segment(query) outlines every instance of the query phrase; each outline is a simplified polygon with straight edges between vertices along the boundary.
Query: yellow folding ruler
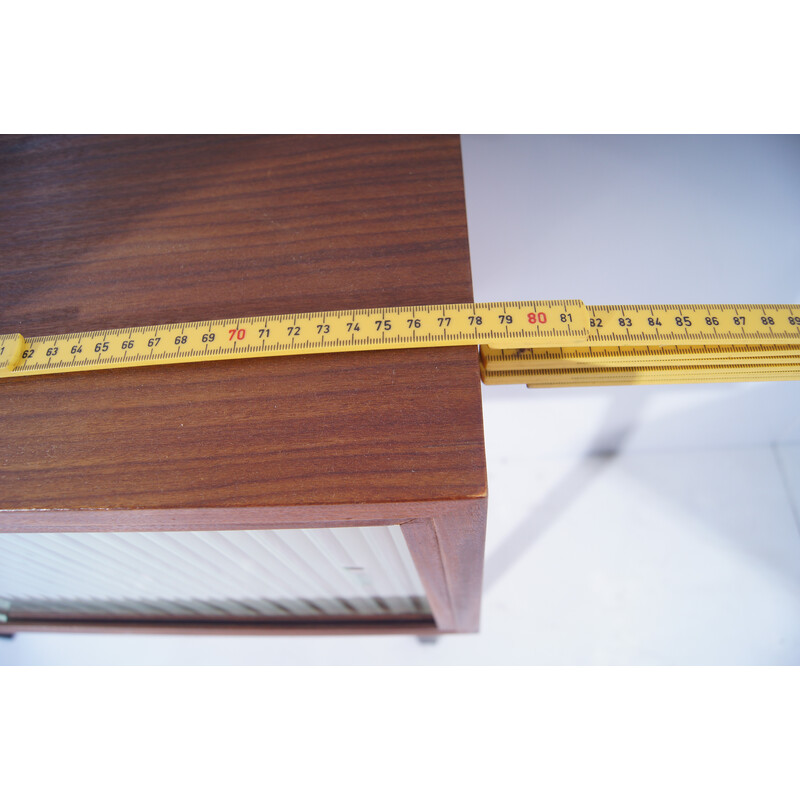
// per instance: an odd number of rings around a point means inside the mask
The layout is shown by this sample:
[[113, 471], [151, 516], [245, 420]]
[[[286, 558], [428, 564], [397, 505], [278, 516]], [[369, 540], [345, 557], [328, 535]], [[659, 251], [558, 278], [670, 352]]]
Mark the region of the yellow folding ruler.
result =
[[450, 304], [331, 311], [189, 322], [33, 337], [15, 333], [0, 336], [0, 377], [9, 378], [68, 372], [216, 360], [335, 352], [468, 345], [481, 345], [481, 376], [486, 384], [521, 383], [531, 386], [558, 386], [744, 380], [791, 380], [800, 378], [800, 305], [684, 305], [587, 306], [576, 300], [562, 301]]
[[585, 341], [561, 347], [541, 347], [504, 349], [488, 346], [481, 347], [481, 375], [486, 384], [523, 383], [532, 388], [541, 387], [623, 385], [666, 383], [797, 380], [800, 376], [800, 305], [655, 305], [587, 306], [589, 334]]

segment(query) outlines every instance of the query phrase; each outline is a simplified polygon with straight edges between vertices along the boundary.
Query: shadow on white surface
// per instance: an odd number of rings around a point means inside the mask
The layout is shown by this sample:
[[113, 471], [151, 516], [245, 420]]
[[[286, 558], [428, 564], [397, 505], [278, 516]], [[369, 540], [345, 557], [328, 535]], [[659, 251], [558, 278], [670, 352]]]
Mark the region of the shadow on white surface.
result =
[[484, 574], [484, 591], [489, 590], [536, 540], [547, 531], [575, 500], [621, 452], [627, 440], [635, 429], [637, 420], [644, 403], [644, 398], [634, 393], [628, 393], [611, 399], [606, 415], [602, 418], [595, 438], [589, 445], [587, 451], [591, 456], [578, 461], [574, 468], [561, 479], [556, 486], [550, 489], [547, 495], [515, 529], [505, 537], [486, 560]]

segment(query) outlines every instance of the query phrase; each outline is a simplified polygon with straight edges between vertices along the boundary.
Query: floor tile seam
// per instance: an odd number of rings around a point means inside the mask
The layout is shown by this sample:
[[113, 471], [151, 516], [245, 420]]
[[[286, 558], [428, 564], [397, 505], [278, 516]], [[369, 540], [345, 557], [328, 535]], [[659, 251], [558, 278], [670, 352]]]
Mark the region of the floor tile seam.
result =
[[785, 496], [793, 517], [797, 534], [800, 536], [800, 509], [798, 506], [798, 502], [792, 491], [787, 470], [780, 451], [780, 443], [774, 441], [770, 446], [771, 451], [779, 473], [780, 474]]

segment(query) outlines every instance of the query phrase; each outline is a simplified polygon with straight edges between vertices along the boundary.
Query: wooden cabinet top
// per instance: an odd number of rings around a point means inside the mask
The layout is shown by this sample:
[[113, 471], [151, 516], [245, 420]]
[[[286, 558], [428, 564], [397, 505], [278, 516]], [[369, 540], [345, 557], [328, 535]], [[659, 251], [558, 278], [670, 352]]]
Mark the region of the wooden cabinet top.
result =
[[[6, 137], [0, 140], [0, 332], [33, 335], [253, 315], [473, 300], [458, 137], [275, 137]], [[271, 358], [6, 379], [0, 383], [0, 509], [214, 509], [449, 500], [485, 496], [486, 482], [477, 354], [472, 347]]]

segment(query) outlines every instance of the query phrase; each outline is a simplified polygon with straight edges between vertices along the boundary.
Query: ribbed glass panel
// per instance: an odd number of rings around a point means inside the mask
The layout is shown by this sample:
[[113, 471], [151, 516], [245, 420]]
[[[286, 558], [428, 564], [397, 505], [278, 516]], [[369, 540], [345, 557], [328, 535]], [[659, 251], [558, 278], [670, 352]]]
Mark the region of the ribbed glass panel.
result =
[[29, 533], [0, 534], [0, 618], [17, 619], [188, 619], [269, 619], [289, 621], [303, 619], [431, 618], [426, 596], [399, 526], [381, 527], [193, 532]]

